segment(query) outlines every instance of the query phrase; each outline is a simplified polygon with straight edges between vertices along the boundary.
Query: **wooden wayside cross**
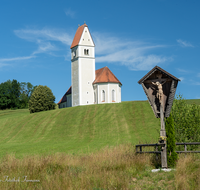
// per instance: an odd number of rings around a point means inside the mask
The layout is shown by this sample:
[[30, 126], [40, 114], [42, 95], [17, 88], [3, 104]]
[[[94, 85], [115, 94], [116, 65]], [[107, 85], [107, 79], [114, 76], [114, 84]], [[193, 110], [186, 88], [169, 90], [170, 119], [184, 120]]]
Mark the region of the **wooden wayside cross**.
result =
[[143, 78], [138, 81], [139, 84], [142, 84], [142, 86], [154, 113], [157, 118], [160, 118], [161, 123], [160, 138], [159, 142], [161, 143], [165, 143], [165, 147], [162, 147], [161, 156], [162, 168], [167, 168], [167, 152], [166, 135], [164, 118], [169, 116], [173, 102], [173, 101], [178, 83], [180, 80], [161, 68], [157, 66], [156, 66], [146, 74]]

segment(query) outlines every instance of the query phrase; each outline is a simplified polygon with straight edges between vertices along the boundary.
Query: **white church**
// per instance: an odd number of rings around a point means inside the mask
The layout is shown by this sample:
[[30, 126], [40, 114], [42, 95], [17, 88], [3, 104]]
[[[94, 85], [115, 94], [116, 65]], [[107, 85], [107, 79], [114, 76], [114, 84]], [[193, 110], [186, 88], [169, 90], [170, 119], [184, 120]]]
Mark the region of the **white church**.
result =
[[83, 24], [82, 26], [79, 26], [77, 30], [70, 48], [71, 48], [71, 79], [72, 85], [67, 91], [58, 103], [59, 107], [60, 108], [83, 105], [97, 104], [110, 103], [121, 103], [121, 88], [122, 84], [117, 78], [110, 70], [107, 66], [97, 70], [95, 70], [95, 45], [90, 33], [87, 25]]

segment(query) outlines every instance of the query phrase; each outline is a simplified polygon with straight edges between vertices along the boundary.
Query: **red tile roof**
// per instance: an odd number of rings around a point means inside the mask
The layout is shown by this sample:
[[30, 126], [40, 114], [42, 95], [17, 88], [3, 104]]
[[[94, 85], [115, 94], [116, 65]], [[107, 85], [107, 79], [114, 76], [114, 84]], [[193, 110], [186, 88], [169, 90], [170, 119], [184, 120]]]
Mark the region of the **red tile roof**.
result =
[[122, 86], [122, 84], [117, 78], [110, 70], [107, 66], [105, 67], [104, 67], [100, 69], [96, 70], [96, 77], [93, 83], [93, 84], [100, 83], [120, 83]]
[[78, 45], [84, 29], [84, 27], [88, 27], [86, 26], [88, 25], [84, 24], [80, 26], [79, 26], [77, 30], [72, 43], [70, 48], [72, 49], [74, 47]]
[[[107, 66], [105, 67], [104, 67], [95, 71], [96, 77], [93, 83], [93, 84], [102, 83], [120, 83], [122, 86], [122, 84], [117, 78], [110, 70]], [[66, 95], [71, 94], [72, 86], [71, 86], [61, 99], [57, 104], [59, 104], [65, 102], [66, 102]]]
[[61, 99], [57, 104], [59, 105], [59, 104], [67, 101], [66, 96], [66, 95], [71, 94], [71, 85], [70, 87]]

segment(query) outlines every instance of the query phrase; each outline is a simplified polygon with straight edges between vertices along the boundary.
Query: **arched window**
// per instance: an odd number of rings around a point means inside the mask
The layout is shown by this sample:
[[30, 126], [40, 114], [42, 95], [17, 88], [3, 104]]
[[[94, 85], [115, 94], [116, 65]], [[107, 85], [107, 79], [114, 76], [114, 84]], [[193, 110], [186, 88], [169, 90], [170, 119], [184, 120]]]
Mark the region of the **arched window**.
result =
[[102, 102], [105, 102], [105, 92], [106, 91], [102, 90]]
[[112, 93], [112, 102], [115, 102], [115, 90], [113, 88]]

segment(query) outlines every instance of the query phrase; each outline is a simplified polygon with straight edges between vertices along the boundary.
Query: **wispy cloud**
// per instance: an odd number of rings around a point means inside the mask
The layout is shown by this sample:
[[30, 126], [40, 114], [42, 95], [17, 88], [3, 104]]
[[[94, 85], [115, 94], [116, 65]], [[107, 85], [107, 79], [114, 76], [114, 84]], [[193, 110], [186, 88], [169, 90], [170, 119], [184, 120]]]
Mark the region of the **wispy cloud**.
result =
[[200, 82], [194, 82], [193, 85], [198, 85], [199, 87], [200, 83]]
[[6, 63], [1, 63], [0, 61], [0, 68], [4, 67], [10, 65]]
[[188, 73], [192, 72], [191, 71], [180, 68], [177, 68], [178, 71], [185, 74]]
[[38, 49], [31, 54], [33, 55], [41, 53], [49, 52], [57, 50], [57, 48], [49, 42], [45, 42], [40, 40], [37, 41], [38, 47]]
[[[19, 63], [19, 61], [28, 60], [36, 57], [33, 55], [29, 56], [24, 56], [20, 57], [6, 58], [0, 58], [0, 68], [7, 66], [9, 66], [13, 65], [13, 63], [18, 61]], [[10, 62], [12, 63], [9, 63]]]
[[38, 49], [33, 52], [32, 55], [44, 53], [47, 53], [54, 56], [55, 54], [51, 53], [60, 49], [60, 43], [66, 46], [68, 46], [70, 45], [73, 38], [73, 36], [67, 33], [60, 30], [43, 28], [45, 29], [37, 30], [39, 29], [27, 29], [15, 30], [14, 32], [18, 37], [26, 40], [32, 42], [36, 43], [38, 45]]
[[66, 15], [71, 17], [72, 18], [76, 17], [75, 16], [75, 11], [70, 10], [72, 9], [67, 9], [65, 12]]
[[151, 51], [156, 49], [166, 47], [163, 45], [153, 45], [146, 43], [142, 41], [133, 41], [128, 40], [120, 39], [116, 37], [111, 37], [107, 35], [103, 35], [98, 33], [94, 33], [94, 39], [96, 46], [96, 62], [100, 62], [117, 63], [122, 65], [126, 65], [130, 70], [148, 70], [152, 68], [154, 66], [158, 64], [161, 64], [167, 61], [171, 61], [172, 59], [171, 57], [167, 57], [162, 55], [158, 55], [150, 53]]
[[198, 72], [197, 77], [200, 77], [200, 73], [199, 74]]
[[184, 41], [180, 39], [177, 40], [177, 41], [181, 47], [194, 47], [192, 44], [186, 41]]
[[34, 58], [36, 56], [23, 56], [25, 57], [20, 57], [8, 58], [4, 58], [0, 59], [0, 64], [1, 62], [5, 62], [18, 61], [25, 60]]
[[[114, 35], [98, 33], [94, 31], [92, 35], [94, 40], [96, 49], [96, 62], [100, 62], [113, 63], [127, 66], [131, 70], [150, 70], [153, 66], [165, 63], [167, 61], [172, 61], [172, 58], [168, 56], [156, 54], [156, 50], [167, 47], [165, 45], [155, 44], [147, 42], [141, 40], [137, 40], [123, 39], [118, 37], [114, 37]], [[37, 44], [38, 45], [38, 49], [34, 51], [31, 55], [46, 53], [50, 54], [61, 49], [61, 44], [68, 47], [71, 45], [74, 35], [69, 34], [69, 32], [64, 32], [60, 30], [44, 28], [40, 30], [31, 29], [27, 29], [15, 30], [14, 32], [18, 37]], [[70, 56], [65, 52], [65, 58]]]
[[179, 78], [182, 82], [184, 79], [184, 77], [179, 77]]
[[29, 41], [38, 42], [38, 40], [43, 41], [57, 41], [62, 43], [66, 45], [70, 45], [72, 41], [72, 37], [74, 36], [68, 34], [68, 33], [53, 29], [44, 29], [46, 28], [39, 30], [30, 29], [26, 29], [16, 30], [14, 32], [18, 37]]

